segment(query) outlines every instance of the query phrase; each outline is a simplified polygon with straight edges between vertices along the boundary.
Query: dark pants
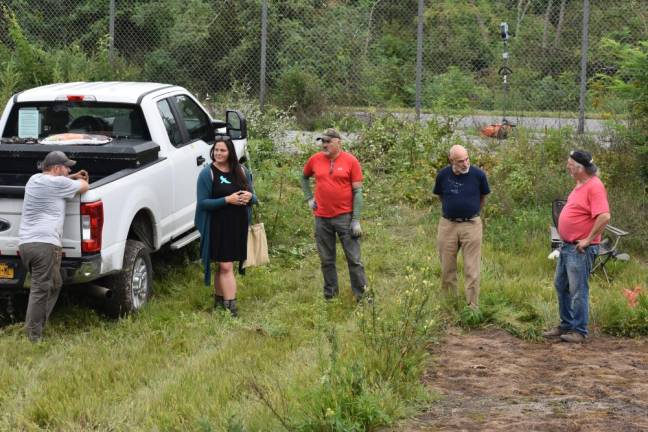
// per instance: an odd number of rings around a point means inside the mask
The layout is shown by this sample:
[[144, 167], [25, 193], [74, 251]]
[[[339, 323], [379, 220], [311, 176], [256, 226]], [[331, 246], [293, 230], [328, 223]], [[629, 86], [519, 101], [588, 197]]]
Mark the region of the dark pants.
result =
[[20, 254], [23, 263], [31, 274], [31, 286], [25, 322], [25, 329], [29, 340], [36, 341], [42, 337], [43, 329], [57, 301], [62, 284], [60, 271], [61, 263], [61, 248], [48, 243], [27, 243], [19, 246]]
[[352, 291], [357, 300], [363, 295], [366, 284], [364, 268], [361, 261], [360, 239], [352, 237], [350, 228], [351, 213], [331, 218], [315, 217], [315, 231], [316, 243], [321, 263], [321, 267], [324, 279], [324, 297], [331, 298], [338, 295], [339, 291], [336, 264], [336, 234], [340, 239], [346, 258], [349, 270]]

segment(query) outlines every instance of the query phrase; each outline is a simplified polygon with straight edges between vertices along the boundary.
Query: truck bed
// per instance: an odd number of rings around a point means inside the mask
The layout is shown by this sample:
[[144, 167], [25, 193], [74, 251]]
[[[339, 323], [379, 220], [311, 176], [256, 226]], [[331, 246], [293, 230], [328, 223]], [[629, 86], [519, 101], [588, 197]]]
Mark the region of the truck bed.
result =
[[44, 158], [46, 154], [54, 150], [64, 151], [68, 157], [78, 162], [73, 168], [73, 172], [84, 169], [89, 173], [91, 184], [99, 181], [122, 170], [134, 170], [158, 160], [160, 146], [154, 142], [137, 140], [122, 139], [100, 146], [25, 144], [0, 144], [0, 187], [10, 188], [23, 187], [31, 176], [40, 171], [38, 165]]

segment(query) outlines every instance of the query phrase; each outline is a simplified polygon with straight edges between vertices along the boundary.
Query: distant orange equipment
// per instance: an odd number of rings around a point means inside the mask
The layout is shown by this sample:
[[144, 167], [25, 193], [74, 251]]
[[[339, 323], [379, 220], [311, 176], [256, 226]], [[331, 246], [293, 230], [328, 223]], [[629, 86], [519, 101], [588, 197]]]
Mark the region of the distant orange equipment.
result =
[[512, 125], [508, 123], [504, 123], [502, 124], [492, 124], [481, 129], [482, 135], [492, 138], [501, 139], [506, 139], [511, 131], [512, 129]]

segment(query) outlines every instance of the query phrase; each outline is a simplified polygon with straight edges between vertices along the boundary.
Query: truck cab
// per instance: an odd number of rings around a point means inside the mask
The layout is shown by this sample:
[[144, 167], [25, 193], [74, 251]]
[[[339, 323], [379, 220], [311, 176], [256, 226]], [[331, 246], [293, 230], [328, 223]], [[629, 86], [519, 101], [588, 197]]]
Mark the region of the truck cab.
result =
[[226, 133], [232, 137], [240, 160], [246, 160], [246, 122], [243, 114], [233, 110], [226, 112], [224, 121], [214, 120], [200, 102], [184, 88], [168, 84], [123, 82], [49, 84], [12, 96], [0, 120], [0, 295], [29, 289], [29, 278], [18, 257], [18, 231], [25, 185], [30, 176], [39, 171], [39, 163], [51, 150], [61, 150], [77, 162], [75, 169], [85, 169], [90, 175], [90, 188], [86, 193], [67, 202], [62, 242], [64, 255], [62, 274], [65, 284], [90, 284], [92, 291], [105, 297], [115, 315], [131, 312], [143, 306], [151, 293], [152, 269], [149, 254], [167, 245], [173, 249], [183, 247], [199, 237], [193, 223], [196, 203], [196, 179], [201, 169], [211, 162], [210, 151], [216, 133]]

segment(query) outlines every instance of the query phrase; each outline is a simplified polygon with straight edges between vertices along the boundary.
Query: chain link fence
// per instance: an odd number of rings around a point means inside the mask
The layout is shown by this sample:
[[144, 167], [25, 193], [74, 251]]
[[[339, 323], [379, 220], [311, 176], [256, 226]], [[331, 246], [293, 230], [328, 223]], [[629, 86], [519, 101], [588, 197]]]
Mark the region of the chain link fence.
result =
[[[648, 3], [644, 0], [424, 0], [422, 12], [422, 62], [417, 72], [417, 30], [419, 0], [38, 0], [7, 0], [3, 2], [0, 57], [5, 65], [0, 77], [5, 93], [47, 82], [83, 79], [145, 80], [180, 84], [205, 97], [242, 89], [261, 100], [284, 107], [292, 105], [305, 118], [332, 106], [393, 109], [414, 108], [418, 100], [423, 112], [508, 115], [516, 116], [532, 112], [576, 116], [579, 109], [580, 64], [583, 44], [583, 5], [589, 3], [589, 30], [586, 70], [589, 84], [583, 107], [588, 116], [623, 109], [617, 100], [595, 98], [596, 74], [615, 72], [615, 64], [605, 39], [631, 44], [648, 39]], [[505, 43], [500, 24], [507, 23], [510, 37]], [[264, 44], [261, 39], [264, 24], [268, 34]], [[267, 21], [262, 21], [264, 2], [267, 8]]]

